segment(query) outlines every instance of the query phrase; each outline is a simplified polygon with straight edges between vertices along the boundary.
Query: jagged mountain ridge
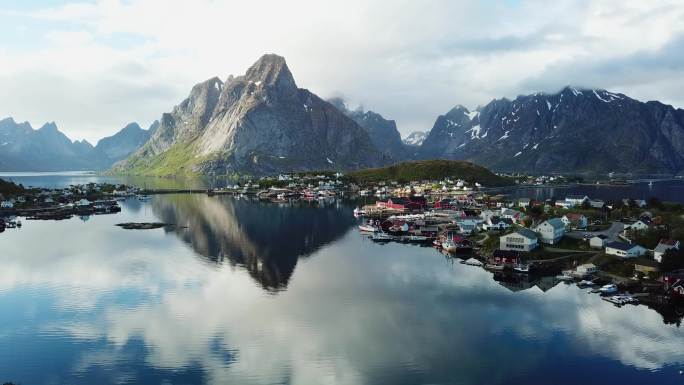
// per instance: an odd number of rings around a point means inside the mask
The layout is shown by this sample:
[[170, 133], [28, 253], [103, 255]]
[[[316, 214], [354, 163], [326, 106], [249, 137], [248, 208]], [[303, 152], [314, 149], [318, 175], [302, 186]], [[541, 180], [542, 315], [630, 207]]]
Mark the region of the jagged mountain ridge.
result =
[[110, 168], [114, 163], [126, 157], [136, 150], [149, 139], [149, 135], [154, 130], [144, 130], [134, 123], [129, 125], [111, 137], [101, 139], [95, 147], [85, 140], [78, 141], [72, 141], [58, 129], [54, 122], [47, 123], [35, 130], [28, 122], [16, 123], [12, 117], [0, 120], [0, 171], [63, 171], [86, 170], [101, 170]]
[[394, 161], [401, 161], [409, 158], [409, 150], [403, 143], [395, 121], [386, 119], [382, 115], [370, 110], [366, 111], [360, 107], [350, 111], [345, 102], [342, 98], [337, 97], [327, 100], [333, 105], [346, 115], [351, 118], [359, 125], [366, 130], [374, 146]]
[[514, 100], [497, 99], [473, 111], [458, 105], [444, 115], [439, 116], [428, 136], [419, 149], [418, 156], [423, 159], [437, 158], [467, 160], [501, 171], [534, 172], [594, 172], [681, 173], [684, 169], [684, 111], [658, 102], [641, 102], [620, 94], [607, 91], [567, 87], [555, 94], [537, 93], [518, 97]]
[[114, 170], [127, 173], [166, 175], [181, 173], [195, 173], [211, 175], [250, 174], [266, 174], [287, 171], [320, 170], [324, 169], [347, 170], [381, 165], [389, 161], [372, 144], [366, 131], [332, 105], [305, 89], [298, 88], [284, 58], [271, 54], [261, 57], [243, 76], [229, 77], [225, 83], [216, 77], [194, 86], [187, 98], [170, 112], [162, 115], [159, 128], [146, 145], [130, 158], [116, 166]]

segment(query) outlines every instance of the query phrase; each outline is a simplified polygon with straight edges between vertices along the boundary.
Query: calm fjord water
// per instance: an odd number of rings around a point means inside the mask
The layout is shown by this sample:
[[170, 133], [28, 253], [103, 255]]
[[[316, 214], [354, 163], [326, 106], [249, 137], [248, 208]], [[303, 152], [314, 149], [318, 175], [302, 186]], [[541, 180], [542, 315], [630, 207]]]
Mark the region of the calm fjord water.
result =
[[[504, 280], [481, 269], [452, 262], [433, 249], [395, 244], [377, 245], [357, 233], [351, 207], [342, 203], [282, 205], [206, 195], [155, 196], [149, 202], [124, 201], [122, 213], [56, 222], [24, 221], [24, 228], [0, 233], [0, 380], [24, 384], [193, 383], [280, 384], [606, 384], [680, 384], [684, 379], [684, 334], [681, 328], [645, 306], [617, 308], [580, 289], [547, 279], [533, 282]], [[113, 224], [131, 221], [161, 221], [179, 224], [178, 229], [137, 231], [120, 229]]]

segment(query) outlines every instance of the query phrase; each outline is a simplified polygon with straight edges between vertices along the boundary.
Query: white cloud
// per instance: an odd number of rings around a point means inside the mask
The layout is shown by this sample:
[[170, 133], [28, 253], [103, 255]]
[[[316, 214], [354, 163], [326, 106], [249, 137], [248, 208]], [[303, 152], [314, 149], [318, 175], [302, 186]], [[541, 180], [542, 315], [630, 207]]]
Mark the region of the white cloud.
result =
[[[684, 83], [681, 66], [659, 65], [660, 55], [674, 56], [681, 64], [681, 54], [668, 52], [667, 46], [682, 37], [684, 5], [676, 1], [578, 1], [493, 3], [474, 1], [433, 1], [428, 4], [410, 1], [347, 1], [323, 2], [311, 0], [266, 2], [151, 0], [103, 0], [93, 3], [69, 3], [51, 8], [2, 13], [1, 18], [21, 18], [40, 23], [44, 33], [33, 49], [0, 48], [0, 114], [38, 123], [53, 119], [71, 136], [93, 140], [116, 130], [132, 119], [146, 124], [183, 99], [193, 84], [216, 75], [225, 78], [229, 73], [240, 74], [263, 53], [274, 52], [285, 56], [300, 86], [308, 88], [324, 97], [341, 93], [353, 104], [361, 104], [397, 121], [401, 132], [429, 129], [437, 115], [446, 112], [456, 103], [474, 107], [495, 98], [542, 90], [557, 90], [568, 83], [607, 88], [645, 99], [658, 98], [682, 107], [684, 100], [678, 91]], [[628, 69], [639, 55], [649, 55], [654, 58], [648, 71], [624, 72], [608, 77], [601, 76], [599, 64]]]

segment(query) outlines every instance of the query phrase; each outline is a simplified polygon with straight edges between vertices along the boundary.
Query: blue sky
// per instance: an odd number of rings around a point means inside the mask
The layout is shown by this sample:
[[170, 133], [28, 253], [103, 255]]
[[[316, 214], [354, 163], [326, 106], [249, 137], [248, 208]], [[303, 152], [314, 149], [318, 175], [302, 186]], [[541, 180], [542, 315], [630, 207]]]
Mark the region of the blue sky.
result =
[[471, 109], [492, 99], [542, 91], [553, 92], [567, 85], [602, 88], [624, 93], [640, 100], [657, 100], [684, 107], [684, 49], [684, 5], [679, 1], [560, 0], [556, 1], [446, 1], [372, 0], [324, 1], [307, 0], [250, 2], [209, 0], [184, 1], [178, 0], [0, 1], [0, 117], [11, 116], [20, 121], [30, 121], [35, 127], [52, 120], [73, 139], [85, 138], [93, 142], [135, 120], [145, 126], [180, 102], [194, 84], [217, 75], [224, 79], [230, 74], [240, 74], [263, 53], [273, 52], [285, 56], [299, 86], [309, 89], [323, 97], [344, 96], [352, 106], [362, 105], [396, 121], [404, 136], [414, 130], [429, 130], [436, 117], [459, 103]]

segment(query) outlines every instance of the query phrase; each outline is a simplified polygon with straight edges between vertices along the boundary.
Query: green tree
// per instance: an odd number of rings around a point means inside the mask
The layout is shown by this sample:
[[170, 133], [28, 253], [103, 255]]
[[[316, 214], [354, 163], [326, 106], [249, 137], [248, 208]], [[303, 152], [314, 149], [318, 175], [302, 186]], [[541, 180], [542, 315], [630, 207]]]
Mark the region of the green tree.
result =
[[661, 271], [667, 272], [680, 269], [684, 269], [684, 250], [669, 249], [662, 257], [661, 266]]

